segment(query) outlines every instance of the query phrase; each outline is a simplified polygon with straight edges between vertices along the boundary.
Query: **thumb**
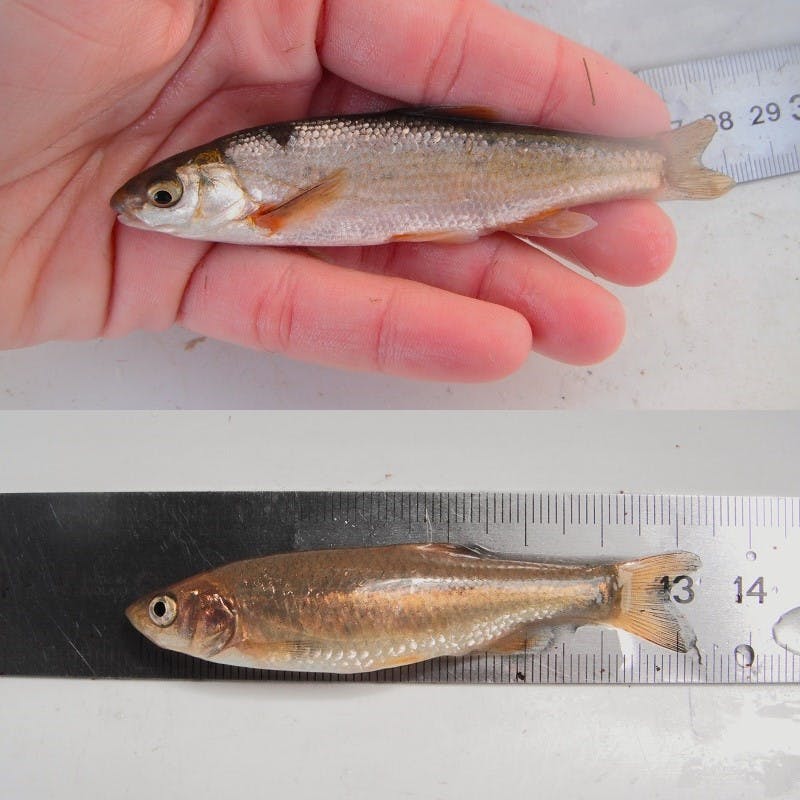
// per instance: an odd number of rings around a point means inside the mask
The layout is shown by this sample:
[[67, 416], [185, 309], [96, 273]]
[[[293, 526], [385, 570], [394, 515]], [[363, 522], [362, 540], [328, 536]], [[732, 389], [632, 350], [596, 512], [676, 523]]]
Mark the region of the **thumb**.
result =
[[[4, 141], [4, 153], [0, 160], [0, 169], [4, 166], [26, 172], [45, 163], [91, 139], [132, 121], [118, 118], [114, 106], [133, 92], [142, 99], [131, 108], [132, 118], [151, 102], [183, 53], [203, 13], [201, 0], [138, 0], [132, 3], [103, 0], [61, 0], [57, 4], [46, 0], [13, 0], [4, 7], [0, 38], [3, 78], [0, 88], [0, 107], [6, 111], [0, 118], [0, 141]], [[57, 143], [57, 153], [46, 152]], [[4, 171], [4, 181], [12, 177]]]

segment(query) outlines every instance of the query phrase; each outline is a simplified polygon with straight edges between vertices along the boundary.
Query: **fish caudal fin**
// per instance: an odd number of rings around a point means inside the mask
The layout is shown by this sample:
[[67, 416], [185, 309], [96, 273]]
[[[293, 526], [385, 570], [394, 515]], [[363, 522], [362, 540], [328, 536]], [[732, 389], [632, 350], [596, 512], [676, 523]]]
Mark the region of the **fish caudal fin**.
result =
[[665, 186], [656, 199], [711, 199], [721, 196], [735, 185], [735, 181], [722, 173], [703, 167], [700, 157], [717, 131], [716, 123], [712, 119], [703, 118], [690, 124], [664, 134], [661, 139], [666, 159], [664, 171]]
[[700, 568], [700, 559], [694, 554], [687, 552], [672, 552], [623, 563], [617, 565], [620, 600], [617, 615], [610, 620], [611, 624], [662, 647], [680, 652], [687, 652], [695, 648], [696, 638], [691, 626], [673, 609], [669, 589], [676, 578]]

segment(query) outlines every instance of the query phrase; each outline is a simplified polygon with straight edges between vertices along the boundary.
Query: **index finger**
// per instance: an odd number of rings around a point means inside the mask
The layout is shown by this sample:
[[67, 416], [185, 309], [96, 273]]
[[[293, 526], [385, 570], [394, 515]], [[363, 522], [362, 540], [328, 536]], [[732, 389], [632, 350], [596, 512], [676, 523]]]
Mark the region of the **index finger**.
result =
[[666, 106], [654, 91], [628, 71], [595, 52], [484, 0], [434, 0], [428, 3], [399, 3], [394, 0], [372, 0], [368, 3], [355, 3], [348, 0], [328, 0], [321, 13], [318, 49], [323, 66], [342, 77], [378, 93], [388, 95], [412, 104], [460, 104], [481, 105], [502, 112], [503, 119], [554, 128], [623, 136], [645, 135], [670, 128]]

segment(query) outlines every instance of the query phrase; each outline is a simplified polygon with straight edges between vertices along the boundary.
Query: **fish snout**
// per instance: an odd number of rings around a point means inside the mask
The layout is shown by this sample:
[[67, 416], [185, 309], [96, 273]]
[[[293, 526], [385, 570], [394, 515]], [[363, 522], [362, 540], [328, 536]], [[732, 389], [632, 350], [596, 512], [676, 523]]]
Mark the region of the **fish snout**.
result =
[[111, 198], [110, 203], [111, 207], [120, 215], [126, 215], [135, 216], [134, 211], [141, 208], [142, 204], [135, 194], [130, 191], [129, 184], [125, 184], [114, 192]]
[[125, 615], [130, 623], [141, 633], [146, 634], [149, 621], [147, 611], [147, 605], [140, 599], [130, 604], [125, 610]]

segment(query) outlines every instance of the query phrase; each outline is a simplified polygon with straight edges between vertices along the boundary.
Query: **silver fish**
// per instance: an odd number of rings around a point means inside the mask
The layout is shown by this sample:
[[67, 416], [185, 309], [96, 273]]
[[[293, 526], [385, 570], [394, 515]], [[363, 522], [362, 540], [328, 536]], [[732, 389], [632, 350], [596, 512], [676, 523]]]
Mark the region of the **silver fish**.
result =
[[501, 229], [522, 237], [570, 237], [594, 227], [594, 219], [569, 209], [580, 204], [634, 197], [658, 199], [719, 197], [734, 184], [727, 176], [702, 167], [700, 156], [717, 129], [708, 118], [651, 138], [617, 139], [448, 116], [440, 110], [409, 110], [278, 123], [234, 133], [162, 161], [131, 179], [114, 194], [111, 203], [124, 224], [194, 239], [245, 244], [314, 246], [367, 245], [398, 241], [466, 242]]
[[234, 562], [149, 593], [129, 606], [126, 617], [145, 636], [162, 647], [218, 663], [270, 669], [351, 673], [395, 667], [441, 656], [460, 656], [476, 651], [511, 652], [540, 649], [552, 642], [555, 627], [602, 624], [625, 630], [665, 648], [684, 653], [695, 646], [694, 632], [674, 610], [663, 588], [665, 576], [682, 575], [699, 567], [698, 556], [683, 551], [612, 564], [557, 564], [505, 559], [482, 551], [449, 544], [410, 544], [382, 547], [296, 552]]

